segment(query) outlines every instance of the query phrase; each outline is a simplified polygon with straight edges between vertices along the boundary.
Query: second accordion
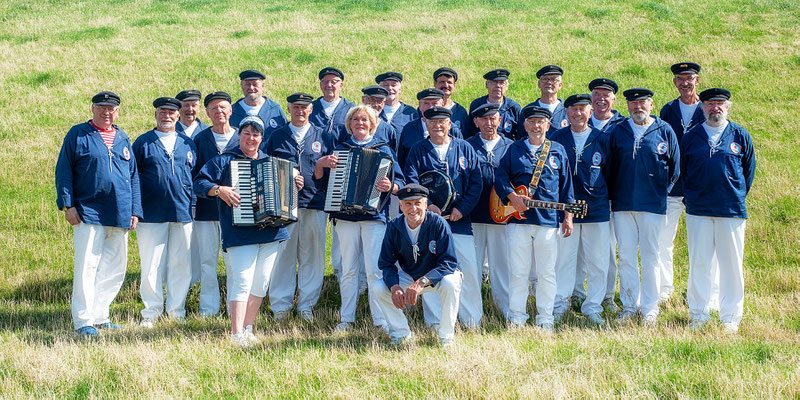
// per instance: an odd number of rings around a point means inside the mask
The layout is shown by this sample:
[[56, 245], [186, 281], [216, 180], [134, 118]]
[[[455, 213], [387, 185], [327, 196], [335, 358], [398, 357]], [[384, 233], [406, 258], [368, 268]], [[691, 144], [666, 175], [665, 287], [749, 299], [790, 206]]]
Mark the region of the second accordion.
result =
[[296, 163], [276, 157], [269, 157], [257, 160], [244, 159], [230, 160], [232, 185], [241, 197], [241, 206], [233, 208], [233, 225], [239, 226], [277, 227], [297, 221], [298, 211], [298, 193], [294, 179], [296, 168]]
[[338, 159], [337, 166], [331, 170], [328, 185], [324, 211], [354, 214], [358, 213], [372, 215], [376, 215], [383, 207], [388, 196], [381, 202], [381, 192], [376, 188], [376, 184], [392, 172], [393, 160], [391, 156], [376, 149], [354, 147], [349, 149], [333, 151], [333, 153]]

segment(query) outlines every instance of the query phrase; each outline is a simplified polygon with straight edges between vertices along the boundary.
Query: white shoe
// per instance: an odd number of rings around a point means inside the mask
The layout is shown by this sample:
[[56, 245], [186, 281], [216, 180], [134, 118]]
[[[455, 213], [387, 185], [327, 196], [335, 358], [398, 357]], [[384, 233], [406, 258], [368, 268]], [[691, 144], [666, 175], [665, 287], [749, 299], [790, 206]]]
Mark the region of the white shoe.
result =
[[690, 320], [689, 327], [690, 329], [695, 331], [699, 330], [703, 328], [707, 322], [707, 320], [705, 319], [697, 318], [693, 318]]
[[657, 315], [651, 314], [647, 314], [649, 315], [645, 315], [642, 319], [642, 325], [646, 327], [655, 327], [657, 323]]
[[454, 343], [454, 339], [452, 338], [439, 338], [439, 342], [440, 346], [445, 347], [445, 348], [448, 347], [452, 346]]
[[300, 318], [306, 322], [311, 323], [315, 322], [315, 317], [312, 310], [302, 310], [304, 311], [300, 311]]
[[554, 327], [553, 323], [544, 323], [542, 324], [537, 324], [537, 326], [541, 331], [545, 333], [550, 334], [554, 332]]
[[242, 331], [231, 335], [230, 340], [233, 345], [237, 347], [244, 348], [250, 348], [253, 346], [248, 339], [246, 331]]
[[392, 338], [390, 341], [390, 345], [395, 346], [401, 346], [405, 344], [409, 344], [413, 338], [414, 337], [413, 333], [409, 333], [408, 335], [399, 337]]
[[725, 322], [727, 323], [723, 323], [723, 332], [731, 334], [733, 334], [737, 333], [739, 328], [738, 324], [737, 324], [730, 322]]
[[352, 324], [348, 322], [342, 322], [334, 328], [334, 332], [347, 332], [351, 330], [352, 328]]
[[289, 311], [287, 310], [281, 310], [277, 311], [273, 311], [273, 318], [277, 321], [283, 321], [287, 319], [289, 315]]
[[599, 327], [604, 327], [608, 324], [607, 323], [604, 318], [599, 314], [601, 313], [593, 313], [585, 315], [587, 321], [592, 324]]
[[155, 320], [151, 319], [143, 319], [140, 323], [140, 327], [148, 329], [152, 329], [154, 328]]
[[251, 345], [259, 345], [262, 343], [260, 339], [254, 335], [253, 330], [253, 325], [249, 325], [244, 328], [245, 337]]

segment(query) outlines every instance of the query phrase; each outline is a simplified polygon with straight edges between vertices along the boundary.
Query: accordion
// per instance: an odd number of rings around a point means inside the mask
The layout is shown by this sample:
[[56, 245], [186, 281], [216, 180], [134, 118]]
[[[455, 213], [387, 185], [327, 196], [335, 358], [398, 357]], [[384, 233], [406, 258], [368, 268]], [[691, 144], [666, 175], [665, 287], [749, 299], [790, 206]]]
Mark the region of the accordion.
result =
[[230, 165], [231, 169], [232, 186], [241, 197], [241, 206], [233, 208], [233, 226], [277, 227], [297, 221], [298, 192], [294, 180], [295, 163], [290, 161], [275, 157], [269, 157], [257, 160], [232, 160]]
[[394, 178], [392, 169], [393, 161], [392, 157], [376, 149], [354, 147], [354, 148], [334, 151], [333, 153], [338, 159], [337, 166], [331, 171], [328, 184], [324, 211], [352, 214], [359, 213], [371, 215], [376, 215], [383, 207], [389, 196], [385, 196], [381, 202], [381, 192], [374, 186], [391, 172], [390, 181]]

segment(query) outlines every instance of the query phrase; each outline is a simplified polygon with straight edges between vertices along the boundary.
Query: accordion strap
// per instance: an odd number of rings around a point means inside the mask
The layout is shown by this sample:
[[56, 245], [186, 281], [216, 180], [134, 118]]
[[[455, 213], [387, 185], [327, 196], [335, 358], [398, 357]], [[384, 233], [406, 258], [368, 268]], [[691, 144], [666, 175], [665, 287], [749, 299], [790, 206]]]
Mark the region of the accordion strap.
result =
[[529, 185], [529, 196], [533, 196], [537, 189], [543, 169], [546, 160], [551, 146], [551, 141], [546, 139], [540, 150], [540, 154], [538, 158], [536, 166]]

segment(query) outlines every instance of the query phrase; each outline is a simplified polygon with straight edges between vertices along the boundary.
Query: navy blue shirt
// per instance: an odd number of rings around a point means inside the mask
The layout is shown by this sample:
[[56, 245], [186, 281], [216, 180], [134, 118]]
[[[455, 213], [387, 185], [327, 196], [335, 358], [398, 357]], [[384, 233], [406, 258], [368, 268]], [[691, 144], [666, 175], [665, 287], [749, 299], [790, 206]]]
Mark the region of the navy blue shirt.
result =
[[[210, 127], [199, 119], [195, 119], [198, 125], [192, 133], [190, 137], [192, 139], [197, 136], [198, 133]], [[175, 130], [179, 133], [185, 134], [184, 126], [179, 122], [175, 124]]]
[[[676, 98], [663, 106], [660, 112], [660, 118], [671, 126], [677, 138], [679, 144], [682, 140], [683, 135], [691, 129], [702, 124], [706, 120], [700, 103], [698, 104], [692, 116], [688, 125], [684, 125], [680, 108], [680, 98]], [[683, 183], [683, 178], [681, 173], [669, 194], [671, 196], [684, 196]], [[680, 169], [685, 174], [686, 170]]]
[[[546, 136], [550, 138], [555, 131], [569, 126], [569, 122], [566, 115], [566, 110], [563, 104], [563, 100], [558, 99], [558, 103], [552, 113], [550, 121], [550, 128]], [[525, 130], [524, 123], [525, 118], [521, 115], [520, 115], [518, 120], [517, 139], [527, 138], [527, 134]], [[541, 102], [541, 98], [538, 98], [537, 100], [525, 106], [535, 105], [549, 110], [549, 108]]]
[[[564, 147], [559, 142], [552, 142], [537, 188], [531, 199], [554, 202], [573, 203], [574, 199], [571, 170]], [[507, 150], [495, 172], [495, 180], [494, 185], [499, 198], [506, 202], [509, 194], [518, 186], [529, 186], [534, 171], [538, 161], [539, 151], [535, 155], [530, 152], [527, 143], [528, 139], [522, 139], [513, 143]], [[563, 213], [548, 209], [531, 208], [525, 212], [526, 219], [521, 220], [511, 217], [508, 223], [534, 224], [540, 226], [557, 228], [563, 219]]]
[[467, 110], [457, 102], [453, 102], [453, 107], [449, 110], [451, 110], [452, 114], [451, 118], [452, 126], [459, 129], [462, 133], [468, 128], [470, 119], [469, 115]]
[[87, 122], [72, 127], [65, 136], [56, 166], [55, 175], [58, 209], [75, 207], [83, 223], [129, 229], [132, 216], [142, 217], [139, 176], [128, 136], [114, 124], [115, 136], [111, 149], [107, 147], [97, 129], [91, 123]]
[[401, 215], [388, 222], [382, 243], [378, 266], [382, 272], [384, 282], [388, 289], [399, 283], [399, 274], [397, 264], [416, 281], [423, 276], [427, 277], [433, 286], [437, 285], [443, 277], [460, 269], [458, 262], [450, 228], [442, 217], [426, 210], [425, 218], [419, 228], [419, 232], [416, 243], [412, 243], [407, 231], [405, 216]]
[[480, 167], [477, 154], [471, 145], [462, 139], [451, 137], [451, 141], [447, 149], [444, 162], [440, 161], [432, 142], [428, 139], [417, 143], [410, 151], [404, 170], [405, 179], [409, 183], [419, 183], [419, 175], [426, 171], [437, 170], [445, 172], [450, 177], [457, 195], [451, 206], [459, 210], [463, 217], [457, 221], [448, 221], [453, 233], [471, 235], [472, 233], [470, 214], [478, 202], [482, 189], [482, 180]]
[[385, 109], [380, 113], [380, 118], [390, 123], [397, 133], [401, 133], [406, 125], [406, 124], [421, 117], [417, 109], [404, 103], [400, 102], [401, 105], [392, 117], [391, 121], [388, 121], [386, 116]]
[[178, 222], [192, 222], [191, 206], [193, 198], [192, 185], [192, 170], [197, 159], [197, 152], [194, 142], [187, 136], [176, 132], [177, 137], [172, 153], [168, 153], [155, 131], [151, 130], [138, 137], [132, 146], [137, 165], [140, 180], [143, 214], [142, 222], [151, 223]]
[[[215, 133], [209, 127], [196, 135], [193, 140], [197, 151], [197, 159], [192, 172], [193, 180], [196, 180], [200, 170], [209, 160], [229, 150], [239, 148], [238, 129], [233, 128], [234, 132], [231, 138], [223, 151], [218, 150], [214, 137]], [[196, 197], [195, 220], [200, 221], [219, 221], [217, 201], [215, 198], [211, 199], [203, 197]]]
[[610, 173], [607, 178], [612, 206], [612, 211], [632, 211], [647, 212], [666, 215], [667, 194], [680, 173], [680, 151], [677, 139], [671, 127], [661, 119], [651, 116], [654, 120], [642, 137], [637, 148], [635, 150], [635, 137], [630, 124], [630, 118], [616, 125], [610, 136], [609, 147], [611, 162], [609, 166]]
[[506, 151], [513, 141], [501, 135], [500, 139], [491, 152], [487, 152], [480, 134], [476, 134], [466, 141], [472, 145], [478, 157], [479, 161], [482, 179], [482, 192], [477, 204], [470, 214], [471, 221], [475, 223], [496, 224], [492, 219], [490, 215], [489, 199], [493, 188], [495, 176], [495, 171]]
[[[519, 138], [517, 125], [521, 115], [521, 106], [513, 100], [504, 96], [504, 101], [500, 106], [501, 123], [497, 131], [502, 135], [510, 139], [515, 140]], [[488, 95], [476, 99], [471, 102], [468, 115], [472, 115], [472, 111], [476, 108], [484, 104], [488, 103]], [[469, 118], [468, 128], [464, 135], [464, 139], [479, 134], [479, 130], [475, 125], [473, 120]], [[526, 136], [523, 127], [522, 136]]]
[[[215, 197], [208, 199], [207, 194], [215, 185], [231, 186], [231, 179], [230, 162], [234, 159], [247, 159], [238, 146], [211, 159], [200, 171], [193, 185], [195, 194], [200, 198], [217, 201], [223, 250], [233, 247], [256, 244], [261, 244], [287, 240], [290, 235], [285, 227], [274, 228], [268, 227], [260, 228], [256, 226], [233, 226], [233, 209], [224, 202]], [[259, 150], [258, 159], [266, 158], [266, 154]]]
[[346, 135], [345, 122], [346, 114], [355, 104], [342, 97], [334, 109], [330, 117], [326, 115], [321, 101], [322, 96], [312, 102], [313, 108], [308, 121], [314, 126], [319, 128], [328, 135], [333, 137], [338, 141], [344, 140], [344, 135]]
[[[408, 123], [400, 134], [399, 141], [397, 147], [397, 157], [402, 168], [405, 168], [406, 160], [413, 146], [427, 138], [428, 136], [427, 130], [422, 119], [420, 118]], [[462, 132], [451, 124], [450, 135], [457, 138], [462, 138]]]
[[584, 223], [605, 222], [610, 220], [610, 213], [608, 191], [605, 177], [608, 173], [609, 158], [608, 143], [609, 135], [593, 127], [581, 151], [581, 157], [577, 158], [577, 152], [573, 134], [570, 127], [557, 130], [553, 136], [553, 140], [561, 144], [565, 149], [573, 175], [573, 192], [576, 199], [585, 201], [587, 205], [587, 213], [584, 217], [572, 219], [574, 223]]
[[265, 147], [265, 153], [270, 156], [274, 156], [295, 162], [299, 168], [304, 180], [304, 186], [298, 194], [298, 207], [319, 210], [323, 210], [326, 196], [325, 192], [326, 188], [321, 180], [314, 180], [314, 172], [316, 163], [321, 157], [331, 154], [335, 146], [332, 138], [319, 127], [310, 126], [302, 142], [303, 146], [301, 150], [292, 134], [289, 123], [278, 130], [269, 138]]
[[752, 185], [756, 166], [754, 147], [749, 133], [742, 127], [730, 121], [719, 139], [718, 145], [712, 153], [707, 132], [702, 124], [696, 126], [686, 133], [681, 143], [681, 171], [685, 171], [684, 201], [687, 214], [712, 217], [747, 218], [745, 199]]
[[[264, 123], [264, 129], [262, 142], [267, 140], [274, 131], [287, 124], [287, 120], [284, 113], [278, 104], [265, 96], [263, 96], [265, 101], [262, 105], [257, 115]], [[248, 116], [243, 106], [244, 99], [242, 98], [232, 105], [232, 114], [230, 118], [230, 126], [238, 128], [241, 120]]]

